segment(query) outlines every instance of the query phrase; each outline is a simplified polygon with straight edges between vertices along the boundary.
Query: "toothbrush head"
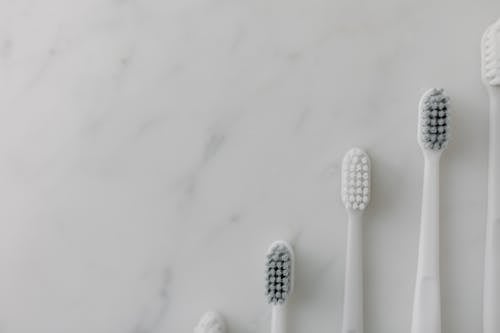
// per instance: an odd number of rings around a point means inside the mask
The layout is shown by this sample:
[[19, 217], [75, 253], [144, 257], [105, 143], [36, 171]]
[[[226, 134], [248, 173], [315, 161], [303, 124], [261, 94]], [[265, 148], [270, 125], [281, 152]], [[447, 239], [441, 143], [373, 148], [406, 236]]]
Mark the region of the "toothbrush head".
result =
[[423, 149], [438, 152], [442, 151], [447, 147], [449, 136], [449, 98], [444, 94], [444, 90], [434, 88], [427, 91], [422, 97], [419, 104], [419, 109], [418, 132], [417, 134], [419, 143]]
[[367, 153], [358, 148], [353, 148], [345, 154], [342, 165], [342, 185], [341, 195], [343, 203], [347, 209], [362, 211], [366, 208], [370, 200], [371, 166], [370, 159]]
[[269, 303], [273, 305], [280, 305], [285, 303], [292, 291], [293, 287], [294, 254], [291, 246], [287, 242], [281, 241], [277, 241], [271, 244], [266, 257], [265, 272], [265, 294]]
[[483, 82], [487, 85], [492, 86], [500, 86], [500, 19], [486, 29], [481, 41], [481, 69]]
[[217, 312], [213, 311], [209, 311], [203, 315], [198, 324], [194, 329], [194, 333], [226, 333], [226, 327], [224, 319], [222, 315]]

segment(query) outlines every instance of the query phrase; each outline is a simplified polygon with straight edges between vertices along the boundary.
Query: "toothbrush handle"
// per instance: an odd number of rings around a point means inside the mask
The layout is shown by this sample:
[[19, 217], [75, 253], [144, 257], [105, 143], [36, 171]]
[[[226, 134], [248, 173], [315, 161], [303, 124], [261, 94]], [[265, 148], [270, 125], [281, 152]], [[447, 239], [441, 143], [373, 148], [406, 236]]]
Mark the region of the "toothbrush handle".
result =
[[423, 191], [418, 261], [411, 333], [441, 333], [440, 289], [439, 266], [439, 163], [440, 153], [431, 152], [427, 154], [425, 158]]
[[280, 305], [276, 305], [272, 306], [271, 331], [271, 333], [286, 333], [286, 304], [282, 304]]
[[500, 91], [496, 89], [490, 92], [490, 129], [489, 155], [488, 206], [486, 232], [485, 263], [483, 299], [483, 327], [484, 333], [496, 333], [500, 332], [500, 216], [499, 212], [500, 208], [500, 144]]
[[346, 261], [345, 286], [342, 333], [363, 333], [363, 272], [362, 249], [362, 212], [349, 212]]

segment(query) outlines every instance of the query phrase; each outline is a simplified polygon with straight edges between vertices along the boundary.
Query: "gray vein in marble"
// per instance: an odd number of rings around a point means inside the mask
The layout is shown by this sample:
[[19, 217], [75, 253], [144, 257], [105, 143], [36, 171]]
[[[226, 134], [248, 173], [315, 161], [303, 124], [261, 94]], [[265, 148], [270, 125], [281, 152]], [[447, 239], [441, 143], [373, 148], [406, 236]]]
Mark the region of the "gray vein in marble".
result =
[[180, 75], [186, 70], [186, 66], [184, 63], [180, 62], [175, 64], [171, 66], [167, 69], [164, 72], [162, 76], [162, 81], [166, 81], [171, 80], [176, 78]]
[[233, 213], [229, 218], [229, 224], [237, 224], [241, 222], [242, 218], [242, 214], [240, 213]]
[[163, 123], [165, 119], [163, 117], [159, 116], [151, 116], [150, 118], [143, 121], [137, 125], [136, 132], [136, 137], [141, 137], [148, 134], [154, 129], [161, 126]]
[[48, 48], [45, 56], [38, 69], [32, 76], [30, 80], [25, 85], [24, 91], [30, 91], [42, 80], [53, 64], [57, 55], [57, 50], [55, 46]]
[[151, 333], [156, 331], [160, 326], [168, 310], [169, 302], [168, 291], [170, 287], [172, 280], [172, 268], [166, 268], [163, 273], [162, 281], [159, 287], [155, 298], [141, 317], [142, 317], [132, 330], [131, 333]]
[[191, 206], [195, 198], [199, 180], [205, 167], [217, 154], [222, 148], [226, 140], [226, 135], [216, 131], [210, 135], [202, 151], [200, 160], [197, 164], [189, 173], [178, 185], [181, 185], [183, 196], [180, 201], [178, 208], [185, 212], [187, 208]]
[[330, 255], [332, 256], [327, 256], [327, 259], [324, 264], [319, 267], [315, 273], [311, 273], [311, 275], [315, 278], [311, 280], [315, 281], [310, 285], [315, 286], [311, 289], [315, 292], [319, 292], [322, 291], [322, 282], [327, 276], [331, 269], [333, 268], [335, 261], [336, 256], [334, 255]]
[[61, 34], [63, 27], [59, 24], [56, 29], [55, 36], [51, 44], [47, 48], [43, 55], [39, 55], [41, 60], [38, 69], [33, 73], [31, 78], [27, 81], [23, 90], [24, 92], [32, 90], [47, 74], [54, 64], [56, 60], [60, 54]]
[[13, 41], [9, 39], [6, 39], [1, 43], [0, 48], [0, 58], [2, 58], [4, 60], [8, 59], [11, 55], [13, 50], [14, 45]]
[[226, 139], [224, 135], [220, 133], [213, 133], [210, 137], [205, 146], [203, 154], [202, 163], [200, 164], [204, 165], [210, 161], [217, 153], [222, 147]]
[[130, 68], [132, 62], [133, 56], [131, 53], [124, 55], [119, 58], [119, 65], [117, 70], [115, 74], [113, 75], [115, 80], [116, 80], [117, 84], [122, 84], [129, 68]]
[[297, 120], [295, 124], [295, 132], [299, 132], [304, 126], [310, 116], [312, 111], [311, 110], [310, 108], [306, 107], [300, 112]]
[[202, 247], [204, 247], [216, 241], [221, 237], [223, 237], [224, 234], [228, 229], [238, 227], [243, 222], [245, 215], [240, 212], [236, 212], [231, 214], [228, 218], [224, 219], [222, 222], [212, 226], [206, 234], [204, 235], [203, 240], [199, 245]]
[[244, 42], [248, 35], [248, 32], [246, 28], [242, 27], [236, 31], [232, 40], [230, 48], [231, 51], [236, 51]]

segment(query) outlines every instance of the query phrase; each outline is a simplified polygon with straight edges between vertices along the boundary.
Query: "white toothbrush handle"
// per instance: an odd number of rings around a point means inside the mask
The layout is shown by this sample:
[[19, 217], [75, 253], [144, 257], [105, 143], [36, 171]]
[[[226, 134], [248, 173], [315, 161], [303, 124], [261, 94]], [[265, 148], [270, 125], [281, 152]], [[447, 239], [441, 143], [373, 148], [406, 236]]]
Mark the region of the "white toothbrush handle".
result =
[[344, 297], [343, 322], [342, 333], [363, 333], [363, 271], [362, 248], [362, 213], [349, 211], [349, 215], [346, 258], [346, 264]]
[[499, 89], [492, 89], [490, 92], [490, 125], [489, 129], [490, 133], [489, 152], [488, 203], [486, 234], [485, 261], [483, 300], [483, 325], [484, 333], [496, 333], [500, 332], [500, 216], [499, 212], [500, 208], [500, 146], [500, 93]]
[[412, 323], [411, 333], [441, 333], [441, 325], [440, 290], [439, 265], [439, 163], [440, 153], [432, 152], [425, 152], [425, 158], [421, 221], [417, 271]]
[[272, 306], [271, 331], [271, 333], [286, 333], [286, 304], [281, 304], [283, 305], [276, 305]]

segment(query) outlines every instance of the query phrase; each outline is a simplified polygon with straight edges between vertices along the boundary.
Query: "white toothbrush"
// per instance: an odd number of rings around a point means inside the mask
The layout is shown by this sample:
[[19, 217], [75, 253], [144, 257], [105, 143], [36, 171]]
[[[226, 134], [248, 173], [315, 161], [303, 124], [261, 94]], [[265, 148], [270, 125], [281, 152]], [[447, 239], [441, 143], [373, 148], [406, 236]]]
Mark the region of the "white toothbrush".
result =
[[198, 324], [194, 329], [193, 333], [226, 333], [226, 327], [224, 319], [222, 315], [217, 312], [213, 311], [209, 311], [204, 314], [201, 318]]
[[362, 248], [362, 221], [363, 213], [370, 199], [370, 173], [371, 169], [369, 156], [362, 150], [358, 148], [353, 148], [347, 152], [343, 160], [342, 167], [342, 185], [341, 196], [348, 213], [348, 228], [346, 260], [345, 286], [343, 316], [342, 333], [363, 333], [363, 271]]
[[500, 107], [500, 19], [486, 30], [483, 36], [481, 44], [482, 58], [482, 80], [488, 91], [490, 103], [489, 126], [489, 153], [488, 186], [487, 218], [486, 233], [485, 260], [483, 295], [483, 333], [500, 333], [500, 192], [500, 151]]
[[275, 241], [270, 247], [266, 256], [266, 261], [265, 292], [268, 302], [272, 306], [271, 333], [287, 333], [286, 324], [287, 302], [290, 295], [293, 289], [294, 255], [291, 245], [284, 241]]
[[447, 145], [449, 137], [449, 116], [448, 108], [449, 100], [442, 89], [431, 89], [424, 94], [419, 105], [419, 111], [417, 136], [424, 155], [424, 171], [422, 205], [418, 261], [411, 333], [441, 333], [440, 276], [439, 271], [439, 164], [441, 155]]

